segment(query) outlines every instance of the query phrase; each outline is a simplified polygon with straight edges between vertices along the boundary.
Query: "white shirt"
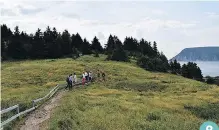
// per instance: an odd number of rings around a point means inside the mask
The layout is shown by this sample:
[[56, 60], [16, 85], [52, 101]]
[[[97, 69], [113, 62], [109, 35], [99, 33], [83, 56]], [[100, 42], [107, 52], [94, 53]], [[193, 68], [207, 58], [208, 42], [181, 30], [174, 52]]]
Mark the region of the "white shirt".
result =
[[85, 78], [85, 74], [82, 74], [82, 77]]
[[92, 77], [92, 73], [90, 71], [89, 73], [89, 77]]
[[77, 77], [78, 76], [74, 75], [73, 78], [76, 83], [77, 81]]
[[85, 76], [88, 76], [88, 74], [89, 73], [85, 72]]

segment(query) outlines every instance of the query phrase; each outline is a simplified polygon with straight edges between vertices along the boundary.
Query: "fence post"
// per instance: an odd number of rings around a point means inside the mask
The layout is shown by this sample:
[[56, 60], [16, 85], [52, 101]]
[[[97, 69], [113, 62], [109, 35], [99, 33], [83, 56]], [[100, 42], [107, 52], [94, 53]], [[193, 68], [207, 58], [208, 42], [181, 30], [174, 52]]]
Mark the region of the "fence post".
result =
[[17, 114], [19, 114], [19, 103], [17, 109]]
[[34, 100], [33, 99], [32, 104], [34, 108], [35, 104]]

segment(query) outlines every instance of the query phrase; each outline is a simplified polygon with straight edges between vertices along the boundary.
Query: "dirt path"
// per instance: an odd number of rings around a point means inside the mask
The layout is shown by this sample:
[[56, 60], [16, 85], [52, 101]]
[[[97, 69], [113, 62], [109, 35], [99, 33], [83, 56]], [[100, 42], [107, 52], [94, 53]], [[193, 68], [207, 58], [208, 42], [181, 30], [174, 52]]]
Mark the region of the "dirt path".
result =
[[25, 121], [24, 125], [21, 126], [20, 130], [40, 130], [40, 124], [50, 118], [51, 113], [53, 108], [54, 108], [59, 105], [58, 104], [58, 103], [63, 95], [65, 91], [61, 91], [57, 93], [53, 98], [48, 101], [43, 105], [34, 111], [34, 112], [27, 116], [26, 120]]

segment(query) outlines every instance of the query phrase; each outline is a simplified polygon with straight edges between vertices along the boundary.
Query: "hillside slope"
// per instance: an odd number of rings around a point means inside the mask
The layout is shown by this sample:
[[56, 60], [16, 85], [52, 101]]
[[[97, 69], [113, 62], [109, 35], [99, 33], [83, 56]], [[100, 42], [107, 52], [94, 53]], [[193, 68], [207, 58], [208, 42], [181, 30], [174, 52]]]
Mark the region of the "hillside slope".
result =
[[198, 129], [201, 123], [206, 120], [219, 121], [219, 88], [213, 85], [209, 85], [196, 81], [170, 74], [149, 72], [142, 69], [131, 63], [125, 63], [109, 61], [104, 61], [104, 56], [97, 58], [90, 56], [84, 56], [76, 60], [69, 59], [43, 60], [16, 62], [6, 62], [2, 64], [2, 107], [13, 105], [19, 103], [23, 104], [23, 107], [29, 107], [31, 99], [44, 95], [53, 86], [57, 83], [64, 83], [67, 74], [75, 72], [80, 77], [81, 73], [86, 69], [91, 70], [95, 72], [99, 69], [106, 72], [107, 81], [97, 81], [87, 87], [82, 87], [65, 93], [62, 98], [59, 106], [54, 109], [52, 113], [52, 117], [41, 125], [41, 128], [57, 129], [70, 129], [91, 130], [104, 129], [108, 130], [115, 129], [134, 129], [138, 130], [143, 129], [149, 129], [158, 130], [162, 129], [175, 130], [179, 130]]
[[172, 60], [176, 59], [178, 61], [219, 61], [219, 47], [197, 47], [193, 48], [187, 48], [182, 50], [179, 54], [172, 58]]

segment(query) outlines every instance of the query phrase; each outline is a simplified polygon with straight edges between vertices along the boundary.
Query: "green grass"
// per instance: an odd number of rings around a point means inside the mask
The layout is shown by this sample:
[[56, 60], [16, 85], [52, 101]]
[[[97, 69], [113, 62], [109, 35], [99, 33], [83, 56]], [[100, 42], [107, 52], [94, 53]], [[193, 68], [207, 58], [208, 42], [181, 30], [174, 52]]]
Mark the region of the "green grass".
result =
[[69, 59], [43, 60], [16, 62], [6, 62], [2, 64], [2, 107], [13, 105], [19, 102], [27, 106], [30, 101], [34, 98], [40, 97], [46, 93], [58, 83], [63, 83], [67, 74], [75, 72], [79, 75], [86, 69], [91, 70], [95, 73], [98, 69], [103, 70], [106, 74], [107, 82], [98, 81], [85, 88], [79, 88], [73, 91], [66, 92], [60, 102], [60, 106], [54, 109], [51, 118], [42, 124], [42, 126], [48, 125], [50, 130], [63, 129], [75, 129], [98, 130], [125, 129], [123, 130], [131, 129], [142, 130], [140, 129], [155, 130], [194, 130], [198, 129], [202, 122], [206, 120], [219, 121], [219, 116], [215, 113], [219, 113], [219, 87], [210, 85], [171, 74], [148, 72], [136, 66], [133, 62], [129, 63], [116, 62], [112, 61], [104, 61], [105, 56], [101, 54], [100, 58], [95, 58], [91, 56], [84, 56], [75, 60]]

